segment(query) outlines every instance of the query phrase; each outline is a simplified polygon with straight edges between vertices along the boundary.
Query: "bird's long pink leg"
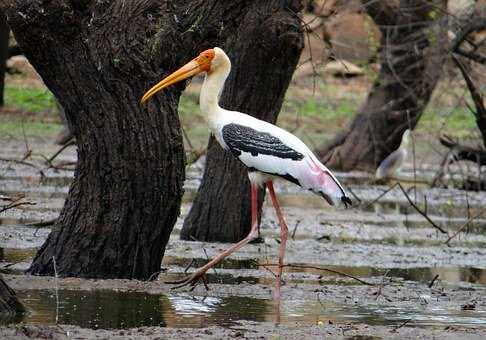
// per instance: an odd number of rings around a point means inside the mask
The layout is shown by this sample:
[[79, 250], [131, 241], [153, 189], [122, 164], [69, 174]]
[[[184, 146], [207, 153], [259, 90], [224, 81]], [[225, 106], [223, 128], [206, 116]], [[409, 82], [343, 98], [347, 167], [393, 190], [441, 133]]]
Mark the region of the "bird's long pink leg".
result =
[[258, 221], [257, 217], [258, 201], [258, 186], [252, 183], [251, 186], [251, 229], [247, 237], [237, 243], [225, 251], [218, 255], [205, 265], [197, 270], [192, 276], [187, 279], [170, 283], [181, 284], [177, 287], [181, 287], [189, 284], [194, 286], [202, 277], [204, 281], [204, 275], [209, 269], [217, 264], [232, 253], [239, 249], [253, 239], [257, 237], [258, 231]]
[[286, 247], [287, 238], [288, 234], [288, 228], [285, 221], [282, 213], [280, 207], [279, 203], [276, 196], [272, 181], [268, 181], [267, 185], [273, 205], [275, 209], [279, 221], [280, 227], [280, 246], [278, 260], [279, 265], [277, 270], [276, 279], [276, 283], [275, 298], [279, 301], [281, 296], [280, 292], [281, 284], [281, 277], [284, 263], [284, 259]]

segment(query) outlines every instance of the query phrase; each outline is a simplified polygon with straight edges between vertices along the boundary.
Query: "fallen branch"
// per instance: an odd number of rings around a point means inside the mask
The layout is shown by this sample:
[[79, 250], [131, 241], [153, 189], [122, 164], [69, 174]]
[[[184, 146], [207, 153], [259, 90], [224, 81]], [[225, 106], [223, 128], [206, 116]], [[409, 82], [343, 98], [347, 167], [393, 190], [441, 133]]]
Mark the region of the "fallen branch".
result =
[[453, 235], [449, 236], [449, 237], [445, 242], [446, 245], [450, 246], [449, 242], [453, 239], [475, 219], [482, 215], [482, 214], [486, 212], [486, 207], [482, 209], [478, 212], [478, 213], [468, 219]]
[[16, 198], [4, 197], [0, 197], [1, 200], [10, 201], [10, 203], [3, 206], [0, 206], [0, 213], [23, 205], [34, 205], [37, 203], [28, 201], [22, 201], [23, 198], [24, 200], [24, 196], [20, 196]]
[[301, 222], [301, 220], [297, 220], [294, 227], [293, 231], [291, 235], [291, 239], [293, 240], [295, 239], [295, 235], [298, 227]]
[[375, 199], [364, 206], [363, 209], [366, 209], [371, 206], [375, 203], [377, 202], [384, 196], [394, 188], [398, 185], [398, 182], [394, 184], [394, 185], [390, 187], [382, 193], [376, 198]]
[[[366, 281], [349, 274], [344, 273], [336, 270], [317, 266], [302, 265], [290, 264], [286, 264], [281, 267], [299, 268], [302, 269], [312, 269], [330, 272], [335, 274], [353, 279], [365, 285], [371, 286], [375, 286], [376, 284], [369, 282]], [[268, 264], [258, 264], [258, 266], [266, 267], [279, 266], [279, 264], [272, 264], [266, 263]]]
[[392, 332], [397, 332], [398, 330], [399, 329], [403, 327], [409, 323], [411, 320], [412, 322], [412, 319], [408, 319], [406, 320], [392, 330]]
[[27, 226], [44, 227], [52, 225], [57, 221], [57, 218], [50, 219], [50, 220], [35, 222], [26, 224]]
[[[431, 187], [435, 187], [437, 185], [438, 181], [441, 181], [444, 186], [445, 184], [442, 179], [448, 172], [449, 171], [449, 167], [451, 160], [451, 156], [452, 152], [450, 149], [443, 158], [438, 172], [437, 173], [434, 177], [430, 185]], [[442, 141], [442, 136], [441, 139]]]
[[53, 167], [53, 165], [52, 163], [56, 157], [60, 154], [68, 147], [76, 144], [75, 140], [72, 140], [62, 146], [50, 157], [46, 159], [46, 163], [49, 167]]
[[413, 202], [409, 196], [400, 183], [396, 183], [401, 190], [405, 196], [411, 206], [421, 215], [436, 229], [440, 231], [441, 233], [449, 235], [448, 234], [448, 232], [438, 225], [423, 211]]
[[346, 190], [347, 191], [355, 198], [358, 203], [357, 206], [361, 205], [362, 203], [362, 199], [359, 198], [353, 191], [349, 186], [345, 186]]
[[429, 284], [428, 287], [431, 288], [432, 288], [434, 284], [439, 277], [439, 274], [436, 274]]
[[[52, 164], [48, 167], [56, 170], [73, 171], [74, 171], [77, 164], [77, 162], [69, 161], [63, 161], [56, 164]], [[70, 166], [74, 166], [75, 167], [70, 167]]]

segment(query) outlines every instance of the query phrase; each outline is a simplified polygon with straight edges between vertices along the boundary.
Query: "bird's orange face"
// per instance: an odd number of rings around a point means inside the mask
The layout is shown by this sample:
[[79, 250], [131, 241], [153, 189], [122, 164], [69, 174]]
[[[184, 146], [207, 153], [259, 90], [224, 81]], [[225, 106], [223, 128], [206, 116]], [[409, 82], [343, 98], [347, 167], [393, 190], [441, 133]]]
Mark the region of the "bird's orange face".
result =
[[158, 83], [146, 92], [141, 99], [141, 103], [145, 102], [156, 93], [161, 90], [173, 84], [193, 76], [202, 72], [211, 72], [211, 64], [215, 56], [215, 52], [214, 49], [209, 49], [200, 53], [199, 56], [189, 62], [176, 71], [171, 74]]

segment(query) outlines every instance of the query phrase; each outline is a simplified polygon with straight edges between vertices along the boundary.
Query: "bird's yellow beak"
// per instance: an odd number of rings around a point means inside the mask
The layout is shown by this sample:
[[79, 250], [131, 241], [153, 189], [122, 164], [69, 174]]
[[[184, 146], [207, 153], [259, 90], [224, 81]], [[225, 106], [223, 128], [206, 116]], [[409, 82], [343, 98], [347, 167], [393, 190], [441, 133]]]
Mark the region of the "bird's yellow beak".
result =
[[156, 93], [161, 90], [173, 84], [198, 74], [202, 72], [209, 72], [211, 68], [211, 61], [213, 60], [215, 52], [212, 48], [201, 53], [199, 56], [183, 66], [179, 69], [168, 76], [154, 86], [145, 93], [141, 99], [141, 103], [144, 103]]

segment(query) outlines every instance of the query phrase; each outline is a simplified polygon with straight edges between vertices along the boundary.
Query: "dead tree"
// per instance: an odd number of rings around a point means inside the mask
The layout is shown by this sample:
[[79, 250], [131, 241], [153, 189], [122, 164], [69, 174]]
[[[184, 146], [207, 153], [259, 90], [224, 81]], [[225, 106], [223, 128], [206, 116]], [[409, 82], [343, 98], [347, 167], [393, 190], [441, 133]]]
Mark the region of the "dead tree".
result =
[[[474, 104], [474, 108], [467, 105], [475, 117], [477, 126], [481, 134], [484, 148], [486, 148], [486, 109], [484, 103], [484, 95], [472, 79], [467, 64], [463, 61], [470, 61], [472, 64], [479, 63], [486, 66], [486, 56], [480, 49], [485, 42], [484, 39], [477, 44], [473, 42], [469, 35], [486, 29], [486, 16], [474, 16], [464, 25], [463, 29], [458, 32], [452, 44], [451, 49], [453, 55], [452, 59], [459, 70], [466, 83], [468, 89], [471, 95], [472, 100]], [[473, 45], [466, 47], [462, 45]]]
[[[479, 147], [474, 147], [467, 145], [462, 145], [458, 142], [447, 136], [443, 135], [440, 139], [441, 144], [450, 149], [442, 162], [440, 170], [435, 177], [431, 185], [434, 186], [439, 182], [443, 182], [444, 174], [448, 172], [449, 164], [458, 161], [470, 161], [477, 164], [479, 171], [481, 166], [486, 165], [486, 109], [484, 103], [484, 96], [479, 87], [473, 79], [471, 70], [477, 63], [486, 65], [486, 57], [484, 54], [484, 48], [485, 39], [476, 42], [473, 36], [475, 32], [479, 32], [486, 29], [486, 17], [482, 14], [468, 18], [467, 22], [463, 22], [459, 29], [456, 33], [451, 45], [452, 59], [463, 77], [472, 99], [474, 106], [467, 104], [467, 106], [475, 118], [477, 126], [482, 136], [482, 145]], [[467, 174], [465, 178], [461, 181], [460, 187], [466, 190], [486, 190], [486, 183], [480, 171], [478, 176]]]
[[[264, 120], [274, 123], [280, 110], [287, 89], [303, 48], [303, 33], [298, 16], [299, 2], [271, 0], [273, 1], [256, 1], [245, 17], [241, 17], [235, 34], [230, 36], [224, 45], [232, 61], [233, 66], [221, 98], [221, 107], [247, 113]], [[207, 159], [203, 179], [192, 207], [184, 222], [180, 238], [188, 240], [235, 242], [244, 238], [250, 230], [250, 186], [246, 168], [228, 152], [224, 151], [214, 139], [210, 138], [208, 146]], [[260, 194], [260, 209], [263, 198], [263, 190]]]
[[442, 73], [441, 69], [447, 54], [447, 28], [445, 14], [445, 1], [403, 0], [398, 2], [362, 0], [369, 15], [381, 30], [381, 68], [366, 101], [355, 117], [345, 129], [336, 135], [332, 141], [317, 153], [330, 168], [346, 170], [357, 169], [372, 171], [392, 152], [399, 146], [403, 132], [408, 128], [416, 125]]
[[145, 107], [139, 106], [139, 100], [146, 89], [201, 51], [227, 41], [228, 35], [234, 34], [238, 24], [254, 1], [227, 2], [202, 0], [129, 0], [85, 1], [76, 2], [65, 0], [8, 0], [0, 3], [0, 9], [5, 11], [10, 26], [21, 48], [65, 110], [67, 119], [74, 133], [78, 149], [78, 161], [75, 177], [60, 216], [46, 242], [39, 250], [29, 270], [32, 274], [49, 275], [54, 274], [53, 257], [59, 275], [99, 278], [126, 278], [147, 279], [160, 269], [161, 259], [180, 208], [184, 175], [184, 153], [177, 110], [178, 101], [184, 85], [174, 86], [160, 93]]

